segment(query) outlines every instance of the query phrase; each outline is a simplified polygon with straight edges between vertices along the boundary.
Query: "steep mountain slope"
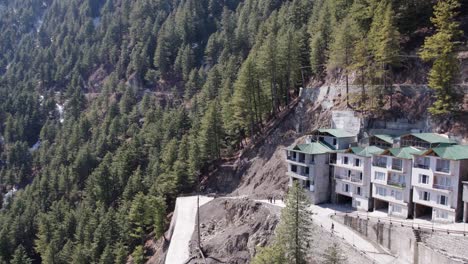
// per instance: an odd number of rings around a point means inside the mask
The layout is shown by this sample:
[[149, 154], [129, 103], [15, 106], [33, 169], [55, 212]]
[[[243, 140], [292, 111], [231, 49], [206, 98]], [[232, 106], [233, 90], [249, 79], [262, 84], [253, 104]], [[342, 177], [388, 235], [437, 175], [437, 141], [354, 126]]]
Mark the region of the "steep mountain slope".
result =
[[[167, 226], [167, 214], [172, 212], [176, 196], [194, 191], [197, 176], [202, 174], [208, 189], [242, 195], [279, 195], [286, 188], [285, 167], [280, 162], [284, 147], [313, 127], [323, 126], [331, 115], [327, 108], [331, 103], [344, 110], [343, 100], [332, 98], [316, 104], [317, 98], [309, 98], [300, 111], [293, 113], [265, 140], [265, 144], [244, 152], [240, 161], [217, 167], [219, 162], [243, 150], [243, 143], [262, 136], [263, 127], [276, 119], [283, 109], [293, 101], [311, 77], [316, 83], [343, 77], [343, 50], [338, 37], [348, 19], [359, 26], [352, 33], [353, 53], [363, 51], [352, 58], [351, 83], [373, 86], [383, 81], [382, 75], [374, 75], [379, 65], [377, 47], [384, 44], [378, 36], [385, 33], [377, 25], [393, 11], [395, 20], [386, 19], [385, 27], [392, 35], [393, 50], [404, 59], [386, 69], [394, 83], [416, 79], [425, 82], [426, 68], [406, 71], [421, 63], [410, 61], [425, 37], [434, 33], [430, 23], [433, 1], [319, 0], [57, 0], [33, 1], [0, 0], [0, 196], [14, 188], [18, 189], [12, 200], [0, 206], [0, 263], [10, 262], [15, 258], [30, 259], [37, 263], [123, 263], [130, 254], [138, 262], [146, 258], [144, 242], [161, 236]], [[467, 2], [462, 0], [460, 21], [464, 21]], [[360, 109], [376, 116], [385, 116], [372, 109]], [[362, 47], [363, 40], [379, 44]], [[379, 93], [380, 98], [388, 98], [391, 92]], [[300, 124], [299, 134], [293, 131]], [[460, 28], [466, 31], [466, 22]]]

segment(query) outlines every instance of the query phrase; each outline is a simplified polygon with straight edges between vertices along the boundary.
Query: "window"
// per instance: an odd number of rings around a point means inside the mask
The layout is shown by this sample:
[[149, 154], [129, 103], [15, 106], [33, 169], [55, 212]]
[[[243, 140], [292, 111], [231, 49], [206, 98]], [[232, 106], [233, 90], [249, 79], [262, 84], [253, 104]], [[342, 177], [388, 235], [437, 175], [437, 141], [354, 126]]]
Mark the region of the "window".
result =
[[427, 184], [429, 184], [429, 177], [428, 175], [420, 174], [419, 177], [418, 183]]
[[333, 140], [333, 145], [335, 146], [337, 143], [337, 139], [335, 137]]
[[414, 162], [414, 167], [426, 169], [429, 169], [430, 165], [430, 161], [429, 157], [417, 157], [415, 163]]
[[297, 156], [296, 152], [292, 152], [292, 155], [293, 159], [296, 159], [296, 154]]
[[401, 213], [402, 211], [402, 207], [398, 205], [392, 205], [392, 212], [395, 213]]
[[448, 217], [448, 213], [445, 211], [440, 210], [436, 210], [436, 217], [438, 218], [447, 219]]
[[377, 187], [376, 190], [376, 194], [380, 195], [381, 196], [386, 196], [386, 189], [381, 187]]
[[310, 155], [310, 164], [313, 164], [314, 163], [315, 155]]
[[360, 165], [360, 159], [356, 158], [355, 160], [355, 164], [353, 164], [357, 167], [361, 166]]
[[450, 160], [438, 159], [436, 163], [436, 171], [448, 173], [450, 172]]
[[359, 177], [360, 181], [364, 180], [363, 179], [363, 174], [361, 171]]
[[375, 180], [378, 180], [385, 181], [385, 173], [377, 171], [375, 173]]
[[420, 199], [421, 199], [425, 201], [430, 201], [430, 193], [425, 191], [420, 191]]
[[361, 195], [361, 187], [357, 187], [356, 190], [357, 195]]
[[438, 203], [442, 205], [448, 205], [448, 197], [444, 195], [438, 195]]
[[401, 171], [402, 169], [402, 161], [401, 159], [397, 159], [393, 158], [392, 161], [392, 169], [395, 170]]
[[293, 172], [297, 172], [297, 166], [295, 165], [291, 165], [291, 171]]
[[307, 189], [309, 189], [311, 185], [311, 184], [310, 180], [306, 180], [306, 185]]
[[299, 155], [299, 162], [304, 163], [305, 161], [305, 154], [301, 153]]
[[346, 164], [350, 163], [349, 162], [349, 158], [345, 156], [344, 159], [343, 163]]
[[309, 167], [305, 167], [305, 175], [308, 176], [309, 174]]
[[361, 205], [361, 201], [357, 201], [356, 199], [355, 203], [355, 207], [360, 207]]
[[448, 189], [451, 187], [451, 181], [450, 177], [434, 177], [434, 186], [435, 188]]
[[402, 200], [402, 192], [393, 190], [391, 192], [391, 196], [395, 198], [397, 200]]
[[387, 157], [381, 156], [374, 156], [373, 166], [382, 167], [382, 168], [386, 168], [387, 164]]
[[344, 184], [343, 186], [342, 184], [342, 191], [345, 192], [349, 192], [349, 185], [348, 184]]

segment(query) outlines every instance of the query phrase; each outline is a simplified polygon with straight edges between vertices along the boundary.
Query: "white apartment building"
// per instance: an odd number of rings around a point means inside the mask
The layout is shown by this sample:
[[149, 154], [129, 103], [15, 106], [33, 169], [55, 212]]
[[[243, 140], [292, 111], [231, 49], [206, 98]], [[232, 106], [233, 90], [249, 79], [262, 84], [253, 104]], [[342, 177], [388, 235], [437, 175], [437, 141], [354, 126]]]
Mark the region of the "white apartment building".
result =
[[372, 154], [383, 152], [383, 149], [373, 146], [363, 148], [361, 147], [353, 147], [341, 152], [337, 152], [336, 162], [333, 162], [334, 169], [335, 189], [334, 187], [337, 202], [351, 201], [351, 206], [360, 210], [368, 211], [373, 208], [372, 204], [371, 179], [371, 174]]
[[293, 182], [297, 181], [305, 190], [313, 204], [317, 204], [325, 202], [329, 200], [330, 186], [329, 176], [330, 172], [329, 163], [329, 152], [332, 150], [327, 146], [319, 142], [310, 142], [312, 143], [299, 144], [286, 149], [286, 154], [288, 166], [289, 185], [292, 186]]
[[456, 145], [449, 145], [432, 148], [414, 156], [413, 160], [412, 177], [413, 192], [414, 212], [414, 217], [427, 217], [435, 221], [452, 222], [462, 220], [463, 214], [462, 187], [462, 181], [468, 180], [468, 146]]
[[413, 216], [412, 195], [412, 188], [411, 183], [413, 154], [421, 153], [422, 151], [414, 147], [404, 147], [402, 148], [393, 148], [385, 150], [381, 153], [374, 155], [371, 170], [372, 196], [374, 199], [374, 210], [386, 210], [388, 215], [405, 218]]

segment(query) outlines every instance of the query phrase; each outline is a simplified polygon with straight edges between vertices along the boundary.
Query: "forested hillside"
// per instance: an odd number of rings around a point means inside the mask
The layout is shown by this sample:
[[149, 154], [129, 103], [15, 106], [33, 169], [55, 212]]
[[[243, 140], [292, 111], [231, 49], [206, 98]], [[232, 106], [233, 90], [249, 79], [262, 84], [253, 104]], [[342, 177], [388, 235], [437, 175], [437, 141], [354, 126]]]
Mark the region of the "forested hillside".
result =
[[[417, 0], [165, 0], [0, 0], [0, 197], [5, 197], [0, 213], [0, 263], [125, 263], [127, 256], [132, 255], [136, 264], [144, 261], [144, 241], [161, 237], [167, 226], [167, 214], [172, 211], [177, 194], [192, 192], [198, 175], [222, 158], [230, 156], [242, 147], [243, 139], [253, 136], [297, 95], [299, 87], [310, 80], [325, 81], [337, 76], [346, 76], [346, 82], [363, 85], [363, 95], [352, 103], [356, 107], [365, 108], [365, 87], [379, 84], [382, 101], [389, 92], [395, 73], [407, 71], [410, 58], [417, 57], [426, 37], [442, 32], [446, 43], [454, 43], [444, 62], [454, 63], [455, 51], [466, 49], [463, 17], [468, 9], [466, 1], [460, 7], [455, 0], [449, 0], [438, 29], [436, 22], [430, 20], [436, 1]], [[459, 111], [457, 104], [446, 105], [443, 101], [434, 113], [447, 115]], [[456, 81], [455, 68], [451, 68], [452, 77], [438, 89], [450, 93]], [[424, 58], [429, 66], [439, 59], [429, 56]], [[19, 190], [13, 197], [4, 195], [14, 187]], [[429, 53], [438, 50], [436, 38], [434, 47], [426, 46]]]

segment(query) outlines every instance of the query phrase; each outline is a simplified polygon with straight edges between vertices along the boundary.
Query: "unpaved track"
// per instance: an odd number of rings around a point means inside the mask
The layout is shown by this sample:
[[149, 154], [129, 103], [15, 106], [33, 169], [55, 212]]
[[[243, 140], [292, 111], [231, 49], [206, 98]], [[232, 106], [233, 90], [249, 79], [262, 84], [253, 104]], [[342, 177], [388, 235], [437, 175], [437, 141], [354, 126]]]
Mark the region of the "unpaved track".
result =
[[[195, 229], [197, 209], [197, 196], [191, 196], [189, 197], [179, 197], [176, 201], [176, 208], [174, 213], [175, 219], [174, 231], [170, 240], [170, 245], [166, 257], [165, 264], [182, 264], [186, 262], [190, 256], [189, 255], [189, 243], [192, 237], [192, 235]], [[200, 206], [207, 203], [213, 199], [210, 197], [200, 196]]]
[[[332, 222], [334, 225], [334, 229], [333, 234], [344, 239], [347, 243], [353, 246], [358, 250], [364, 253], [370, 259], [375, 263], [384, 264], [397, 263], [395, 257], [385, 252], [380, 248], [371, 243], [346, 226], [338, 222], [333, 220], [330, 216], [335, 213], [333, 209], [320, 206], [313, 205], [311, 206], [313, 214], [312, 218], [316, 225], [320, 225], [327, 231], [331, 232]], [[282, 201], [276, 201], [274, 205], [282, 207], [286, 206]], [[266, 200], [258, 200], [264, 203], [270, 203]]]

